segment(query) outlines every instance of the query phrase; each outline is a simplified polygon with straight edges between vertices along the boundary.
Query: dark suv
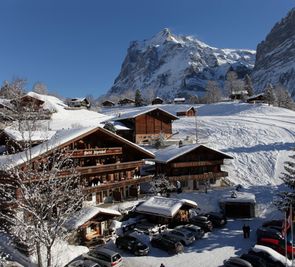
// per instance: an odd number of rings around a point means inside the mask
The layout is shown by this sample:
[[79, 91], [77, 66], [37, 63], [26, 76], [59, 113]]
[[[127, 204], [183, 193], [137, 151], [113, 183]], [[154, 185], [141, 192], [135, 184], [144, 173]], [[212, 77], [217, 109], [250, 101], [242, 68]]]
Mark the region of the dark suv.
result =
[[182, 253], [184, 249], [183, 245], [178, 241], [170, 238], [165, 237], [161, 235], [156, 235], [158, 236], [153, 237], [151, 241], [151, 244], [152, 246], [163, 250], [166, 251], [171, 254], [175, 254]]
[[136, 238], [132, 236], [128, 235], [124, 235], [126, 236], [119, 236], [116, 240], [116, 245], [119, 249], [123, 249], [127, 250], [131, 252], [135, 255], [147, 255], [149, 252], [149, 247], [145, 244], [144, 244]]
[[206, 232], [211, 232], [213, 228], [212, 222], [205, 216], [201, 216], [197, 215], [199, 216], [195, 216], [191, 218], [190, 219], [190, 223], [196, 225], [200, 227]]
[[203, 215], [203, 216], [207, 217], [207, 219], [211, 221], [214, 228], [221, 227], [222, 227], [227, 224], [227, 219], [222, 213], [214, 212], [210, 212]]

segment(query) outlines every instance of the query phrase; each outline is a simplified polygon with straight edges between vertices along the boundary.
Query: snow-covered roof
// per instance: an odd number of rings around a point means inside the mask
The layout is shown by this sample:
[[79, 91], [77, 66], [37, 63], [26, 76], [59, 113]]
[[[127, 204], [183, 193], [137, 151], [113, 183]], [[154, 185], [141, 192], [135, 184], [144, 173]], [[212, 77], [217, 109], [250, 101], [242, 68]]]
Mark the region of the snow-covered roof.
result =
[[171, 117], [175, 120], [179, 118], [177, 117], [171, 113], [165, 110], [158, 107], [143, 107], [145, 108], [137, 109], [134, 111], [129, 112], [121, 114], [120, 116], [111, 119], [113, 120], [117, 120], [132, 119], [144, 114], [151, 112], [155, 110], [159, 110]]
[[111, 122], [117, 131], [118, 130], [131, 130], [131, 129], [125, 126], [126, 125], [119, 121], [114, 121], [112, 122]]
[[173, 102], [174, 100], [174, 102], [181, 101], [179, 102], [185, 101], [185, 98], [174, 98]]
[[5, 128], [3, 132], [12, 139], [16, 141], [23, 141], [23, 142], [27, 141], [31, 141], [35, 142], [38, 141], [45, 141], [51, 139], [56, 132], [57, 131], [23, 131], [21, 132], [8, 127], [6, 128]]
[[75, 102], [81, 102], [87, 100], [87, 98], [83, 97], [79, 97], [81, 98], [73, 98], [68, 101]]
[[136, 207], [136, 211], [140, 213], [144, 213], [157, 215], [170, 218], [173, 218], [177, 213], [182, 206], [185, 205], [192, 206], [190, 207], [195, 208], [197, 207], [197, 203], [191, 200], [185, 199], [168, 198], [157, 196], [153, 197], [152, 197], [143, 203]]
[[249, 100], [254, 99], [261, 96], [264, 96], [264, 93], [258, 93], [260, 94], [256, 94], [249, 97], [246, 99]]
[[196, 144], [191, 144], [187, 145], [184, 145], [180, 147], [177, 145], [173, 145], [163, 149], [159, 149], [159, 150], [155, 152], [155, 159], [154, 161], [158, 162], [167, 163], [175, 159], [192, 151], [201, 147], [205, 147], [206, 148], [214, 151], [223, 155], [225, 158], [232, 159], [232, 157], [224, 153], [214, 149], [208, 147], [204, 145]]
[[[30, 159], [33, 159], [54, 149], [83, 135], [89, 134], [99, 129], [102, 131], [106, 131], [109, 135], [111, 135], [116, 139], [118, 139], [125, 143], [127, 143], [131, 146], [153, 157], [155, 157], [153, 153], [115, 134], [100, 127], [89, 127], [85, 128], [77, 128], [57, 131], [53, 137], [49, 140], [43, 143], [31, 148], [30, 155]], [[0, 169], [5, 170], [24, 163], [29, 160], [28, 157], [28, 153], [25, 151], [19, 153], [10, 155], [0, 156]]]
[[270, 255], [270, 256], [274, 261], [282, 263], [285, 266], [285, 264], [287, 264], [286, 266], [291, 267], [292, 265], [292, 264], [291, 260], [287, 259], [286, 258], [286, 257], [282, 255], [273, 249], [269, 247], [261, 245], [255, 245], [252, 249], [253, 251], [258, 252], [265, 252]]
[[221, 203], [230, 203], [234, 202], [241, 203], [239, 202], [247, 203], [251, 203], [255, 204], [256, 203], [256, 199], [254, 194], [246, 192], [242, 192], [234, 191], [228, 194], [223, 195], [220, 200]]
[[112, 209], [107, 208], [93, 207], [83, 207], [79, 212], [78, 210], [78, 214], [74, 216], [66, 222], [65, 226], [68, 230], [72, 230], [76, 229], [85, 223], [90, 220], [98, 214], [102, 214], [100, 213], [116, 216], [120, 216], [121, 214], [120, 212]]

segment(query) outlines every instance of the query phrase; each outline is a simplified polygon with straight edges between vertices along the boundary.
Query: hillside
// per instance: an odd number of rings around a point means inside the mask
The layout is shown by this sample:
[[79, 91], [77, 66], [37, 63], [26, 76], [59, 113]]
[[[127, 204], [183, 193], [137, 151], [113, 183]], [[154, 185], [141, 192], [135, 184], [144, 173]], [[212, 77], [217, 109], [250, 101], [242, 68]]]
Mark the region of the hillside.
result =
[[[198, 135], [200, 142], [213, 148], [218, 149], [233, 156], [234, 160], [229, 161], [225, 167], [225, 171], [229, 171], [229, 179], [236, 184], [240, 183], [247, 186], [254, 185], [265, 185], [269, 184], [276, 185], [281, 183], [280, 175], [282, 170], [283, 162], [287, 160], [289, 154], [289, 150], [294, 146], [295, 138], [295, 112], [290, 110], [264, 105], [254, 105], [242, 103], [217, 103], [219, 104], [203, 105], [196, 106], [198, 113], [197, 123]], [[195, 117], [183, 117], [173, 123], [173, 131], [178, 133], [174, 138], [186, 138], [186, 136], [196, 136]], [[115, 115], [119, 112], [123, 114], [131, 109], [125, 109], [115, 108], [104, 112], [109, 115]], [[161, 108], [172, 111], [177, 108], [173, 105], [160, 105]]]
[[134, 94], [135, 89], [141, 89], [143, 95], [147, 98], [155, 96], [160, 96], [165, 99], [173, 99], [176, 95], [180, 96], [203, 95], [205, 86], [209, 80], [216, 80], [221, 86], [228, 71], [231, 68], [237, 71], [240, 77], [251, 71], [254, 65], [255, 57], [255, 51], [239, 49], [223, 49], [212, 47], [191, 36], [182, 36], [174, 34], [167, 28], [147, 40], [131, 42], [119, 74], [110, 90], [107, 93], [108, 97], [120, 97], [125, 94]]

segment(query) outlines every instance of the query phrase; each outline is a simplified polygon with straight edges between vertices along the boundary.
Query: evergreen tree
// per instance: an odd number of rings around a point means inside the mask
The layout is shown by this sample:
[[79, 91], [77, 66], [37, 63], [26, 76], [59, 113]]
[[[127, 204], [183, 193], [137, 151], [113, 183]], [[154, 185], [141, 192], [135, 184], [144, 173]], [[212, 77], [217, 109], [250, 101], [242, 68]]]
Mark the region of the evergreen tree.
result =
[[266, 100], [268, 104], [269, 105], [273, 105], [275, 104], [275, 100], [276, 100], [273, 87], [271, 83], [267, 84], [267, 85], [264, 91], [264, 95]]
[[138, 107], [143, 105], [143, 99], [141, 93], [139, 89], [137, 89], [135, 93], [135, 106]]
[[[278, 194], [279, 198], [275, 201], [276, 206], [281, 210], [287, 210], [290, 206], [291, 203], [294, 208], [295, 206], [295, 154], [294, 154], [290, 156], [290, 160], [285, 162], [284, 165], [284, 172], [283, 172], [281, 177], [286, 185], [291, 189], [288, 191], [282, 192]], [[295, 151], [295, 149], [292, 150]]]
[[253, 88], [252, 81], [249, 75], [247, 73], [244, 78], [244, 82], [245, 90], [247, 91], [249, 98], [251, 95], [252, 97], [254, 93]]

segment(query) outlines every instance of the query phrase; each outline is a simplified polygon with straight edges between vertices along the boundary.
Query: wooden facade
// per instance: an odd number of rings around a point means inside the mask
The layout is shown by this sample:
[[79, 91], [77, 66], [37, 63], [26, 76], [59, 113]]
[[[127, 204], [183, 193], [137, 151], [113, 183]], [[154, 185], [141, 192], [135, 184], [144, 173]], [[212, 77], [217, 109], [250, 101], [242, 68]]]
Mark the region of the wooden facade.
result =
[[107, 100], [103, 102], [102, 101], [102, 106], [107, 107], [111, 107], [115, 106], [115, 103], [111, 101]]
[[90, 108], [91, 106], [91, 105], [87, 98], [72, 98], [67, 100], [67, 105], [70, 107], [82, 108], [80, 107]]
[[135, 103], [136, 102], [132, 99], [126, 98], [119, 100], [118, 104], [122, 106], [123, 105], [130, 105]]
[[[131, 117], [126, 116], [121, 118], [122, 119], [118, 118], [115, 120], [120, 121], [126, 125], [132, 131], [125, 132], [123, 137], [129, 140], [138, 144], [149, 142], [151, 140], [158, 138], [161, 133], [167, 138], [172, 135], [172, 122], [178, 118], [170, 113], [158, 108], [150, 110], [145, 111], [147, 112], [142, 112]], [[116, 132], [121, 135], [120, 131]]]
[[189, 109], [181, 111], [177, 111], [176, 114], [178, 116], [188, 116], [186, 117], [196, 116], [196, 111], [194, 107], [190, 107]]
[[221, 170], [221, 167], [224, 163], [224, 159], [232, 159], [232, 157], [202, 145], [189, 145], [188, 148], [192, 146], [192, 149], [188, 149], [187, 151], [183, 150], [184, 152], [177, 155], [177, 147], [175, 153], [176, 157], [172, 157], [171, 160], [162, 161], [159, 155], [158, 156], [156, 152], [156, 175], [164, 174], [171, 182], [176, 183], [176, 181], [180, 181], [183, 188], [193, 190], [197, 190], [205, 187], [211, 185], [217, 185], [218, 179], [228, 176], [227, 172]]
[[26, 95], [17, 99], [11, 100], [11, 103], [16, 107], [15, 109], [19, 111], [38, 111], [42, 109], [43, 109], [43, 107], [44, 101], [37, 98], [33, 97], [29, 95]]
[[265, 97], [264, 93], [259, 94], [254, 96], [252, 96], [247, 99], [247, 103], [255, 104], [256, 103], [267, 103], [266, 97]]
[[[64, 143], [58, 144], [56, 150], [60, 150], [74, 161], [77, 170], [80, 175], [80, 181], [84, 189], [85, 199], [96, 204], [115, 200], [120, 201], [130, 196], [133, 196], [134, 190], [131, 190], [142, 183], [150, 180], [152, 176], [140, 176], [140, 168], [144, 163], [144, 159], [153, 158], [153, 154], [147, 151], [111, 132], [102, 128], [95, 128]], [[33, 165], [38, 171], [42, 166], [42, 162], [53, 153], [49, 151], [32, 159]], [[64, 177], [70, 174], [66, 171], [60, 171], [57, 176]]]

